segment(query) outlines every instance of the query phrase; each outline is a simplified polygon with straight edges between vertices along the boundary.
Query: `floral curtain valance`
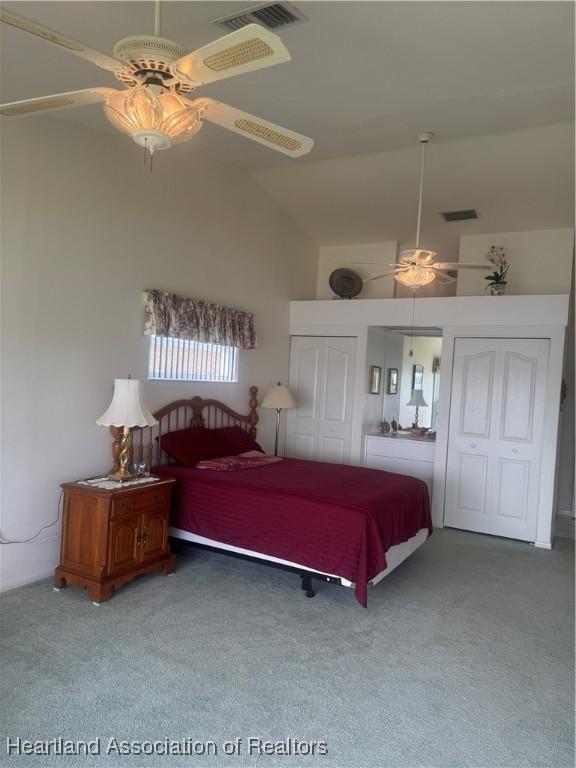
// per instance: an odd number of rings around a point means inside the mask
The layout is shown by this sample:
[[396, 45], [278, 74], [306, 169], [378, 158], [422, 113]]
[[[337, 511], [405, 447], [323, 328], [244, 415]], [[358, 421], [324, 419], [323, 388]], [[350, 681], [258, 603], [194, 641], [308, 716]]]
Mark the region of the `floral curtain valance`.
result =
[[172, 293], [154, 290], [144, 292], [145, 308], [145, 319], [144, 334], [191, 340], [207, 343], [226, 345], [246, 349], [253, 349], [258, 346], [254, 327], [253, 314], [185, 297]]

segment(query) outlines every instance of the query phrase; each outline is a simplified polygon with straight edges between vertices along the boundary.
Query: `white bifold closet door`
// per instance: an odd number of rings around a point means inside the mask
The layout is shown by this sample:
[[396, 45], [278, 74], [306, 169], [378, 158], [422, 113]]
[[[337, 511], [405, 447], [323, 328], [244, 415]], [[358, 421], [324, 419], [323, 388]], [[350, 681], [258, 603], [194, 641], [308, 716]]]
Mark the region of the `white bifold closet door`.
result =
[[348, 463], [350, 459], [355, 368], [356, 339], [348, 337], [292, 337], [291, 342], [289, 386], [295, 397], [297, 406], [287, 412], [286, 455], [290, 457], [338, 463]]
[[480, 532], [534, 542], [536, 535], [540, 471], [549, 351], [549, 339], [525, 339], [457, 338], [455, 342], [446, 483], [445, 525]]

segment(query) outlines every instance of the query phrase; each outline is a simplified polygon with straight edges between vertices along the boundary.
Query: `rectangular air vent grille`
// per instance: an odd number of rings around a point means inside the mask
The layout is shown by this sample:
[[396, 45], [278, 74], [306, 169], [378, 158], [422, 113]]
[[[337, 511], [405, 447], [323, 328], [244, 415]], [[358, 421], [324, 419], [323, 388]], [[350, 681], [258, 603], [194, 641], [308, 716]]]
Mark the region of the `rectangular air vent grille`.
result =
[[212, 23], [229, 31], [239, 29], [251, 23], [259, 24], [271, 30], [275, 30], [308, 20], [305, 16], [291, 4], [283, 2], [281, 3], [272, 3], [250, 7], [245, 9], [241, 12], [214, 19]]
[[455, 211], [443, 212], [441, 214], [446, 222], [461, 221], [475, 219], [479, 218], [477, 211], [474, 209], [464, 209]]

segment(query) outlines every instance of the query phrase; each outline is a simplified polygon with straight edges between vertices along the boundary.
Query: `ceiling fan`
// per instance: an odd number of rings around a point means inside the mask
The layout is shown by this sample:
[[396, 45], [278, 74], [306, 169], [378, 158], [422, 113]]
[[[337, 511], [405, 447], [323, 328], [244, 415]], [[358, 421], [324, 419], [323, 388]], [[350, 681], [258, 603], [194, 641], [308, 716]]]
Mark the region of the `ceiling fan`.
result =
[[0, 9], [0, 21], [45, 40], [110, 72], [125, 86], [125, 90], [106, 87], [95, 87], [0, 105], [0, 116], [15, 117], [102, 102], [107, 117], [114, 126], [127, 134], [150, 154], [189, 140], [201, 129], [204, 121], [209, 121], [291, 157], [298, 157], [310, 152], [314, 143], [312, 139], [209, 98], [188, 99], [188, 95], [201, 86], [223, 79], [289, 61], [290, 54], [278, 36], [258, 24], [250, 24], [218, 39], [191, 53], [187, 53], [177, 44], [160, 36], [161, 3], [155, 0], [154, 34], [131, 36], [120, 40], [114, 47], [112, 56], [89, 47], [60, 33], [5, 9]]
[[415, 248], [401, 251], [396, 264], [389, 264], [394, 270], [363, 279], [363, 283], [368, 282], [392, 275], [397, 281], [414, 290], [430, 283], [437, 279], [439, 283], [448, 284], [456, 281], [455, 271], [462, 268], [482, 269], [487, 272], [491, 265], [454, 262], [434, 262], [436, 252], [419, 248], [424, 177], [425, 148], [434, 134], [429, 132], [424, 132], [417, 135], [422, 148], [421, 156], [416, 238]]

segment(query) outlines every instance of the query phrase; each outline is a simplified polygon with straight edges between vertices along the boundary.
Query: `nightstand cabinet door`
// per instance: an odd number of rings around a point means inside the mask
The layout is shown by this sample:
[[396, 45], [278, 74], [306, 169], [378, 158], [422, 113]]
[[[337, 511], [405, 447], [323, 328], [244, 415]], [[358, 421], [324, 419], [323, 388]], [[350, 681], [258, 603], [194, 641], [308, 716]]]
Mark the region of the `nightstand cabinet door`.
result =
[[141, 559], [143, 562], [152, 560], [165, 555], [168, 550], [168, 517], [167, 508], [153, 508], [143, 511], [141, 517]]
[[138, 566], [140, 558], [141, 529], [141, 512], [136, 512], [131, 514], [125, 514], [121, 517], [111, 522], [109, 536], [108, 571], [111, 576], [130, 570]]

